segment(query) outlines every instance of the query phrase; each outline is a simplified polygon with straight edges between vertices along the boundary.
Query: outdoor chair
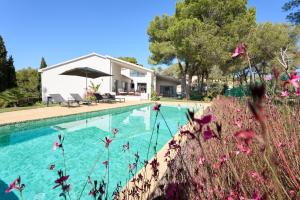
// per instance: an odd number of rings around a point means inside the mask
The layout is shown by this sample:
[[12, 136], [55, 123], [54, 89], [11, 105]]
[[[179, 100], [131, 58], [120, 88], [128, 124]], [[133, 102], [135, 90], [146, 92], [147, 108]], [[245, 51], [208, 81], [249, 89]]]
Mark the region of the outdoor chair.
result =
[[102, 95], [98, 93], [94, 93], [94, 97], [95, 96], [97, 102], [100, 103], [98, 102], [111, 103], [116, 102], [116, 100], [111, 99], [106, 96], [103, 95], [102, 97]]
[[83, 104], [89, 105], [93, 102], [89, 100], [84, 100], [79, 94], [75, 93], [72, 93], [70, 94], [75, 101], [76, 102], [79, 104], [81, 102]]
[[71, 105], [73, 106], [75, 102], [77, 105], [78, 106], [80, 106], [79, 103], [76, 102], [77, 101], [71, 100], [66, 100], [59, 94], [49, 94], [49, 95], [55, 103], [57, 103], [62, 106], [65, 106], [70, 107]]
[[125, 102], [125, 98], [121, 98], [117, 97], [116, 96], [109, 93], [106, 93], [105, 96], [110, 99], [113, 100], [121, 102]]

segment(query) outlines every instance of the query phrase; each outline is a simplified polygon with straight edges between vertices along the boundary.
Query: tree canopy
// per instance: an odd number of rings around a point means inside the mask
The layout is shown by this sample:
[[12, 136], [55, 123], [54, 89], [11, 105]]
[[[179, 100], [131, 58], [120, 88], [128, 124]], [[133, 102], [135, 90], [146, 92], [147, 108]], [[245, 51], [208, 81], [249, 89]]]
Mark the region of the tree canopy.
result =
[[134, 57], [120, 57], [117, 59], [120, 59], [131, 63], [136, 64], [138, 63], [136, 58]]
[[16, 86], [16, 75], [15, 70], [13, 57], [11, 56], [10, 55], [7, 59], [7, 52], [3, 38], [2, 38], [0, 34], [0, 92], [10, 88], [12, 88]]
[[300, 5], [300, 1], [298, 0], [290, 0], [283, 5], [283, 10], [290, 13], [288, 14], [287, 18], [288, 20], [293, 23], [297, 25], [299, 25], [300, 23], [300, 10], [298, 9], [297, 9]]

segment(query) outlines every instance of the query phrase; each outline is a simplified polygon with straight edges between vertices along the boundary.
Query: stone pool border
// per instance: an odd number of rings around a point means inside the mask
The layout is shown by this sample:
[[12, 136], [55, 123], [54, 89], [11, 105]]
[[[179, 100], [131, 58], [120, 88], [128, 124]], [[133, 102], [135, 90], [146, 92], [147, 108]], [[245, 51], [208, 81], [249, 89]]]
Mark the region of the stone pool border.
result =
[[[76, 116], [80, 117], [82, 115], [88, 115], [90, 116], [99, 112], [103, 112], [111, 110], [126, 109], [130, 108], [131, 107], [136, 107], [153, 104], [153, 102], [132, 102], [132, 104], [128, 104], [124, 105], [125, 104], [120, 104], [120, 106], [103, 108], [100, 108], [93, 110], [78, 112], [75, 111], [74, 113], [58, 115], [54, 116], [45, 117], [34, 119], [30, 119], [26, 120], [18, 121], [3, 123], [0, 122], [0, 128], [6, 127], [18, 127], [24, 125], [25, 125], [28, 123], [41, 122], [44, 120], [49, 120], [59, 118], [69, 117]], [[72, 108], [67, 108], [70, 109], [74, 109]], [[17, 112], [21, 112], [19, 111], [14, 111]], [[29, 111], [31, 110], [27, 110], [25, 111]], [[15, 113], [16, 115], [19, 113]], [[1, 135], [1, 131], [0, 133]]]

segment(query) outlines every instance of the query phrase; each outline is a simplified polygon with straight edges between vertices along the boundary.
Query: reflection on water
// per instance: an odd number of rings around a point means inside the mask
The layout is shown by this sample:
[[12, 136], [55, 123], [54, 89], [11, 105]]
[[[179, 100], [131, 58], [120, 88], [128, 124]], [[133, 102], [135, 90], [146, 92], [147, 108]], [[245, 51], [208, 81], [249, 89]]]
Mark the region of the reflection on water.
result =
[[[29, 125], [23, 124], [21, 123], [12, 128], [0, 127], [0, 148], [9, 145], [13, 145], [18, 143], [23, 142], [42, 136], [46, 136], [46, 135], [61, 131], [68, 132], [76, 131], [82, 129], [91, 127], [95, 127], [105, 132], [109, 132], [113, 129], [111, 125], [114, 121], [113, 116], [119, 114], [118, 110], [114, 110], [112, 114], [101, 115], [101, 112], [98, 113], [98, 116], [90, 117], [89, 114], [81, 114], [80, 118], [84, 118], [76, 120], [76, 116], [66, 117], [59, 117], [55, 119], [36, 121], [38, 122], [29, 122]], [[150, 129], [151, 110], [149, 106], [145, 107], [139, 108], [130, 111], [129, 116], [127, 110], [120, 109], [121, 112], [126, 113], [126, 117], [123, 121], [119, 122], [121, 126], [127, 126], [138, 121], [140, 123], [139, 126], [143, 126], [146, 130]], [[59, 123], [59, 121], [64, 121], [64, 123]]]

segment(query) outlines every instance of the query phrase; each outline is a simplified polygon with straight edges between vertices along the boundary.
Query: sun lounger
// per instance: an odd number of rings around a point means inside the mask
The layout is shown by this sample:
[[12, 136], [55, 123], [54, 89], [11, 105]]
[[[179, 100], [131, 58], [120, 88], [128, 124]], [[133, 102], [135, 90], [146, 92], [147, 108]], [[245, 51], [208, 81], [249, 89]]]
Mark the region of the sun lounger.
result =
[[108, 97], [104, 95], [102, 97], [102, 95], [98, 93], [94, 93], [94, 95], [96, 98], [97, 102], [112, 103], [117, 101], [115, 100], [114, 100], [110, 98], [108, 98]]
[[77, 105], [78, 106], [80, 106], [79, 103], [76, 103], [76, 101], [72, 100], [66, 100], [59, 94], [49, 94], [49, 95], [55, 103], [57, 103], [62, 106], [67, 106], [69, 107], [74, 105], [75, 102]]
[[92, 102], [89, 100], [84, 100], [79, 94], [75, 93], [74, 93], [69, 94], [73, 97], [71, 98], [75, 98], [74, 99], [79, 105], [80, 101], [83, 105], [84, 104], [90, 105]]
[[110, 95], [112, 94], [108, 93], [104, 96], [106, 96], [110, 99], [115, 100], [121, 102], [125, 102], [125, 98], [114, 97], [116, 96], [114, 95]]

